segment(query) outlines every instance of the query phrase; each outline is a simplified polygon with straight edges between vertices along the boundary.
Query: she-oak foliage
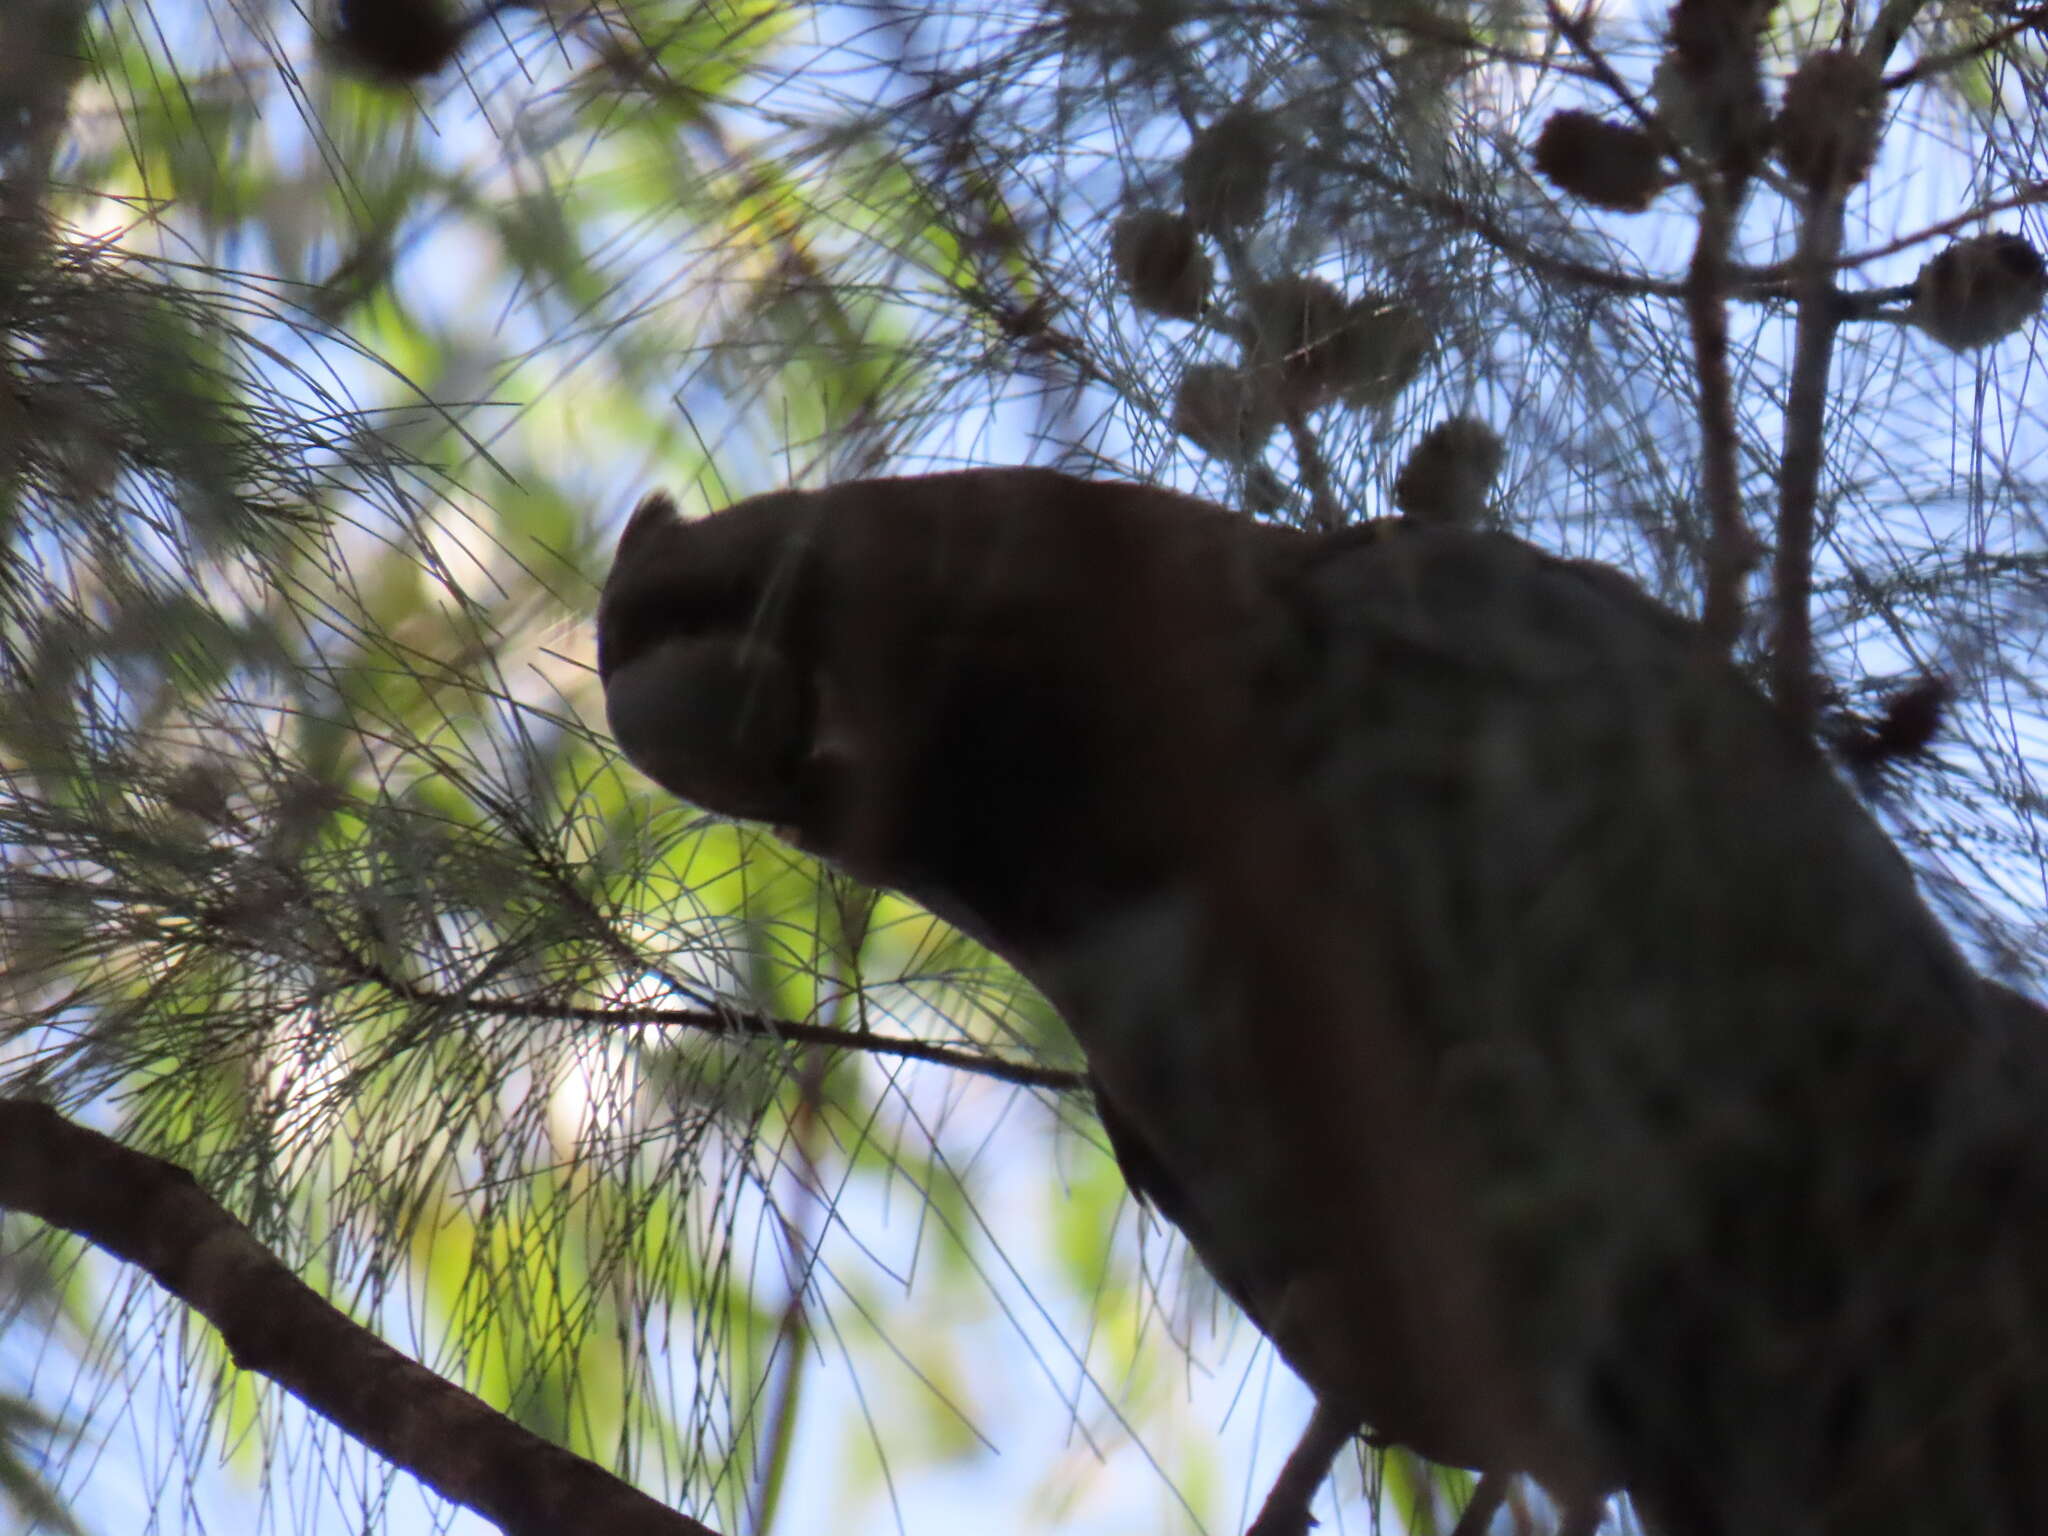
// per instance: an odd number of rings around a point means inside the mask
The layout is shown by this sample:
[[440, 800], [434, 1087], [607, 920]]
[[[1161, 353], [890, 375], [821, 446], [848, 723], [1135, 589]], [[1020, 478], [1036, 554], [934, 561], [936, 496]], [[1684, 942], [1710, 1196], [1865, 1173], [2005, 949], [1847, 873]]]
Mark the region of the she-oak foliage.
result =
[[[1307, 1159], [1377, 1217], [1337, 1266], [1395, 1265], [1384, 1302], [1333, 1307], [1375, 1344], [1320, 1366], [1236, 1214], [1330, 1117], [1306, 1113], [1198, 1201], [1171, 1170], [1220, 1160], [1196, 1128], [1158, 1125], [1128, 1061], [1096, 1061], [1118, 1159], [1313, 1383], [1420, 1446], [1488, 1468], [1465, 1531], [1548, 1523], [1523, 1467], [1564, 1495], [1628, 1484], [1669, 1530], [1772, 1529], [1868, 1446], [1899, 1447], [1909, 1488], [1854, 1477], [1815, 1520], [1934, 1529], [2032, 1529], [2024, 1390], [1972, 1363], [2025, 1364], [2033, 1165], [1999, 1107], [2031, 1081], [2032, 1009], [1994, 986], [1921, 1039], [1905, 985], [1852, 1030], [1802, 967], [1759, 1006], [1823, 1027], [1851, 1093], [1816, 1098], [1812, 1029], [1663, 1032], [1603, 1020], [1597, 1073], [1485, 1048], [1547, 995], [1626, 986], [1628, 965], [1800, 949], [1788, 901], [1839, 937], [1876, 901], [1892, 934], [1944, 919], [1928, 965], [2029, 983], [2039, 944], [2035, 323], [2044, 285], [2033, 123], [2045, 78], [2036, 16], [2000, 3], [1302, 6], [1062, 0], [1027, 6], [213, 4], [18, 0], [0, 12], [0, 911], [8, 1133], [58, 1148], [44, 1104], [192, 1171], [212, 1252], [254, 1239], [348, 1315], [504, 1413], [723, 1532], [838, 1514], [926, 1529], [923, 1469], [1026, 1438], [1045, 1453], [974, 1461], [1006, 1519], [1127, 1529], [1134, 1485], [1169, 1529], [1240, 1528], [1265, 1481], [1206, 1437], [1255, 1393], [1211, 1295], [1110, 1177], [1079, 1056], [1044, 1004], [971, 940], [751, 827], [653, 803], [604, 732], [590, 623], [613, 514], [655, 482], [696, 512], [781, 486], [1024, 461], [1203, 493], [1246, 546], [1292, 547], [1399, 508], [1445, 549], [1492, 529], [1628, 571], [1733, 660], [1752, 746], [1780, 722], [1803, 814], [1781, 840], [1873, 837], [1807, 744], [1835, 743], [1921, 882], [1915, 899], [1882, 847], [1723, 904], [1628, 849], [1538, 910], [1584, 940], [1583, 888], [1656, 893], [1607, 919], [1636, 942], [1563, 944], [1496, 1008], [1452, 1007], [1449, 1036], [1328, 1036], [1370, 996], [1343, 868], [1193, 810], [1202, 762], [1143, 708], [1115, 714], [1126, 848], [1196, 827], [1197, 890], [1230, 896], [1205, 964], [1255, 956], [1254, 1011], [1317, 1021], [1241, 1069], [1392, 1097], [1363, 1144]], [[42, 1221], [155, 1185], [63, 1186], [113, 1157], [8, 1159], [0, 1496], [44, 1526], [247, 1525], [187, 1498], [214, 1443], [272, 1524], [396, 1522], [380, 1478], [338, 1495], [351, 1448], [247, 1374], [153, 1288], [202, 1276], [142, 1209], [155, 1282], [51, 1240]], [[1214, 750], [1327, 765], [1285, 809], [1302, 827], [1405, 759], [1328, 759], [1374, 691], [1323, 668], [1396, 649], [1460, 677], [1541, 665], [1487, 646], [1535, 611], [1459, 597], [1472, 623], [1303, 651], [1302, 615], [1360, 637], [1385, 620], [1294, 577], [1255, 694], [1305, 705]], [[1583, 751], [1516, 704], [1483, 782], [1557, 785], [1556, 822], [1481, 859], [1536, 860], [1619, 781], [1710, 871], [1756, 856], [1790, 813], [1748, 753]], [[827, 852], [977, 928], [1090, 1031], [1067, 969], [891, 859], [911, 822], [890, 786]], [[1442, 1530], [1471, 1485], [1397, 1447], [1349, 1460], [1320, 1514]], [[1003, 794], [1052, 731], [1016, 670], [962, 704]], [[471, 1505], [546, 1519], [539, 1452], [413, 1470]], [[1424, 979], [1487, 913], [1429, 875], [1407, 960]], [[761, 719], [737, 812], [802, 826], [767, 803], [798, 708]], [[1436, 869], [1400, 840], [1455, 814], [1449, 786], [1418, 819], [1349, 818], [1373, 858]], [[1085, 858], [1017, 886], [1055, 926], [1103, 873]], [[1874, 1103], [1904, 1128], [1866, 1160], [1800, 1155], [1787, 1124], [1839, 1149]], [[1520, 1170], [1461, 1237], [1450, 1161]], [[1461, 740], [1460, 691], [1397, 669], [1436, 740]], [[1320, 1241], [1307, 1188], [1263, 1216], [1291, 1251]], [[1725, 1084], [1763, 1082], [1813, 1115], [1752, 1123]], [[214, 1322], [251, 1366], [278, 1357], [248, 1340], [285, 1292]], [[1579, 1172], [1593, 1179], [1584, 1226], [1637, 1241], [1555, 1242]], [[1101, 744], [1078, 737], [1069, 805], [1106, 792]], [[1077, 1449], [1011, 1415], [1032, 1380]], [[1056, 838], [982, 817], [997, 862]], [[1156, 635], [1129, 613], [1117, 663], [1140, 673]], [[1925, 1108], [1886, 1041], [1932, 1054]], [[911, 648], [925, 609], [907, 601], [875, 621]], [[1919, 1408], [1950, 1384], [1973, 1405], [1930, 1429]], [[1520, 1314], [1461, 1291], [1512, 1271]], [[888, 787], [918, 759], [904, 740], [867, 764]], [[1757, 1354], [1803, 1390], [1753, 1396]], [[1707, 1282], [1765, 1275], [1759, 1311]], [[342, 1368], [293, 1389], [341, 1410]], [[2005, 1219], [2010, 1273], [1971, 1236]], [[895, 673], [943, 680], [939, 657], [898, 653]], [[1362, 544], [1331, 570], [1396, 571]], [[1601, 741], [1650, 741], [1595, 709]], [[1667, 1167], [1710, 1198], [1664, 1200]], [[1787, 1193], [1747, 1198], [1779, 1158]]]

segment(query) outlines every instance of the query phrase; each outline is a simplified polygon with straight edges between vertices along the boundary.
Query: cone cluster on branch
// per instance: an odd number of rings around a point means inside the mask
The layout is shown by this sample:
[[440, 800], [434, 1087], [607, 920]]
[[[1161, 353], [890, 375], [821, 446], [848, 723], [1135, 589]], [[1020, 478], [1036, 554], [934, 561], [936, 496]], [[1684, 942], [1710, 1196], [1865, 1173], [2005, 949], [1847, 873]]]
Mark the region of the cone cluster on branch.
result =
[[[1787, 82], [1776, 118], [1768, 116], [1758, 59], [1772, 0], [1680, 0], [1669, 12], [1667, 47], [1651, 82], [1658, 124], [1677, 142], [1724, 174], [1742, 179], [1755, 171], [1766, 147], [1772, 148], [1792, 180], [1814, 194], [1840, 193], [1866, 179], [1875, 160], [1882, 131], [1884, 92], [1878, 67], [1853, 47], [1826, 49], [1807, 56]], [[1531, 149], [1534, 167], [1557, 188], [1594, 206], [1622, 212], [1641, 212], [1672, 182], [1658, 137], [1637, 123], [1609, 120], [1576, 108], [1551, 113]]]
[[1250, 286], [1238, 322], [1242, 340], [1242, 361], [1236, 365], [1201, 363], [1186, 368], [1177, 389], [1172, 424], [1175, 430], [1209, 453], [1235, 460], [1255, 452], [1290, 415], [1341, 403], [1350, 409], [1371, 410], [1387, 405], [1418, 376], [1434, 342], [1428, 324], [1415, 309], [1372, 292], [1351, 298], [1325, 279], [1305, 274], [1288, 274]]
[[1371, 293], [1352, 300], [1325, 279], [1292, 273], [1254, 286], [1245, 297], [1249, 333], [1248, 360], [1289, 408], [1311, 410], [1341, 400], [1355, 408], [1374, 408], [1389, 401], [1411, 382], [1426, 356], [1431, 340], [1427, 325], [1414, 310]]

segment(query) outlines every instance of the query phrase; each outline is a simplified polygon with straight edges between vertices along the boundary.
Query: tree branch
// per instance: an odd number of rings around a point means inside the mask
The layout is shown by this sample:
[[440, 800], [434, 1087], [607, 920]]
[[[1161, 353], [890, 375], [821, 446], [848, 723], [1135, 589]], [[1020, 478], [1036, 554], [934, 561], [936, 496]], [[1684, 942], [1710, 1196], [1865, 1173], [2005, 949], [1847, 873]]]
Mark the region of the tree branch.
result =
[[1797, 312], [1792, 365], [1785, 409], [1772, 589], [1773, 625], [1771, 680], [1775, 701], [1793, 727], [1804, 735], [1812, 730], [1818, 699], [1814, 666], [1811, 610], [1819, 480], [1823, 465], [1825, 417], [1833, 346], [1842, 318], [1830, 274], [1843, 240], [1845, 194], [1837, 190], [1813, 195], [1805, 207], [1800, 236]]
[[328, 957], [354, 979], [378, 985], [402, 1000], [417, 1005], [539, 1021], [639, 1027], [654, 1026], [687, 1029], [729, 1039], [778, 1041], [922, 1061], [1019, 1085], [1076, 1093], [1088, 1085], [1083, 1072], [1011, 1060], [971, 1049], [906, 1037], [880, 1035], [869, 1031], [803, 1023], [730, 1007], [634, 1008], [588, 1006], [438, 989], [414, 984], [350, 950]]
[[1702, 627], [1709, 643], [1718, 651], [1730, 650], [1741, 628], [1743, 583], [1758, 559], [1755, 540], [1741, 509], [1732, 382], [1728, 362], [1726, 254], [1732, 225], [1731, 194], [1718, 177], [1701, 178], [1702, 202], [1695, 253], [1685, 286], [1685, 301], [1694, 353], [1702, 460], [1702, 487], [1709, 518], [1709, 540], [1705, 560]]
[[0, 1098], [0, 1204], [72, 1232], [127, 1263], [136, 1264], [216, 1327], [237, 1366], [266, 1376], [367, 1447], [512, 1536], [557, 1536], [585, 1530], [615, 1536], [717, 1536], [710, 1528], [657, 1502], [586, 1459], [544, 1440], [377, 1338], [309, 1288], [181, 1168], [73, 1124], [46, 1105], [21, 1098]]
[[1318, 1523], [1310, 1514], [1311, 1501], [1327, 1479], [1337, 1456], [1362, 1431], [1358, 1416], [1318, 1400], [1310, 1422], [1288, 1458], [1246, 1536], [1303, 1536]]

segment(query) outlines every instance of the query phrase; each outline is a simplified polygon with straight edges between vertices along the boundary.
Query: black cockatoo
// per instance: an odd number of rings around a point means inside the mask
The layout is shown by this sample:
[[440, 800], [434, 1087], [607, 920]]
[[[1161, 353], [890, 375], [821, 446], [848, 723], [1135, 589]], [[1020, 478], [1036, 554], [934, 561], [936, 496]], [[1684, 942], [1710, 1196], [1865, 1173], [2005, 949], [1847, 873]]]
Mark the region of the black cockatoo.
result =
[[763, 821], [862, 879], [907, 893], [991, 946], [1047, 994], [1084, 1050], [1118, 1160], [1318, 1396], [1324, 1421], [1360, 1425], [1440, 1461], [1535, 1476], [1569, 1509], [1622, 1489], [1666, 1536], [2037, 1536], [2048, 1531], [2047, 1319], [2038, 1015], [1985, 989], [1924, 905], [1902, 860], [1821, 754], [1680, 619], [1611, 569], [1551, 557], [1502, 533], [1381, 522], [1324, 535], [1259, 524], [1176, 493], [999, 468], [768, 494], [694, 522], [655, 495], [631, 519], [601, 600], [599, 656], [611, 726], [626, 755], [665, 788], [708, 809]]

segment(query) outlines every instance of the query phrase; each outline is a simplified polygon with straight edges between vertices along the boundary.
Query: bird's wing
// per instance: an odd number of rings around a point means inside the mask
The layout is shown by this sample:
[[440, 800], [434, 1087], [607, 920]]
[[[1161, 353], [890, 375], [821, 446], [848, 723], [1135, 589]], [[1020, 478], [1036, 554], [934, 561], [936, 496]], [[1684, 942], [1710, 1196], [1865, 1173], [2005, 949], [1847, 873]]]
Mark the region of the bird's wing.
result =
[[[1808, 1509], [1889, 1431], [1848, 1421], [1926, 1405], [1884, 1371], [1963, 1372], [1940, 1357], [1990, 1280], [1955, 1256], [1993, 1243], [1959, 1214], [1955, 1183], [2007, 1111], [1984, 1077], [1995, 1054], [1977, 980], [1927, 909], [1903, 860], [1821, 755], [1681, 622], [1613, 573], [1553, 559], [1500, 535], [1419, 529], [1313, 560], [1291, 599], [1316, 660], [1270, 718], [1300, 765], [1300, 812], [1332, 850], [1315, 901], [1361, 917], [1359, 973], [1378, 981], [1428, 1099], [1423, 1122], [1447, 1147], [1502, 1352], [1557, 1436], [1594, 1445], [1676, 1523], [1766, 1530], [1767, 1510]], [[1927, 1309], [1944, 1292], [1976, 1298], [1952, 1312]]]

